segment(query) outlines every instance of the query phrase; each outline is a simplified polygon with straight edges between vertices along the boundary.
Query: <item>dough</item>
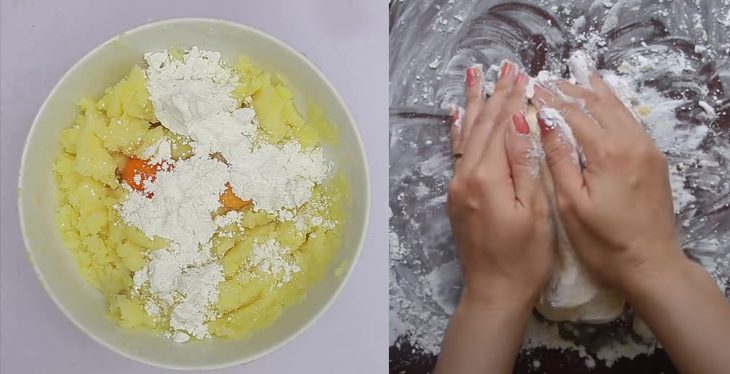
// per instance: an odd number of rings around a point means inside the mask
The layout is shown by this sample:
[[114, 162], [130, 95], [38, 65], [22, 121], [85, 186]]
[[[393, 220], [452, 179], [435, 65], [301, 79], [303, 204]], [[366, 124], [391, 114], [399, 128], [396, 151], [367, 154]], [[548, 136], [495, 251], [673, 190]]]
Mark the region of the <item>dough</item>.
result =
[[[545, 318], [555, 321], [570, 321], [590, 323], [606, 323], [620, 316], [624, 309], [625, 300], [615, 291], [600, 286], [591, 278], [577, 257], [574, 250], [567, 237], [555, 208], [554, 190], [552, 178], [547, 167], [543, 164], [541, 178], [550, 200], [551, 214], [556, 230], [557, 238], [555, 242], [557, 257], [557, 267], [548, 284], [544, 289], [536, 308]], [[538, 137], [539, 131], [536, 118], [537, 112], [534, 107], [529, 106], [526, 118], [531, 127], [531, 133]], [[565, 138], [572, 138], [572, 135]]]

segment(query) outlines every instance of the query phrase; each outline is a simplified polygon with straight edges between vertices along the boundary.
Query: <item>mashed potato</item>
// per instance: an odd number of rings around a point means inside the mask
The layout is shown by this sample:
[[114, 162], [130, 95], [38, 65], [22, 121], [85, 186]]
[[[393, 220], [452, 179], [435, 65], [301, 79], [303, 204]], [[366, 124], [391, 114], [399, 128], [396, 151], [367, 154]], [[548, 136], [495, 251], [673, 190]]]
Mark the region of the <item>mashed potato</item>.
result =
[[[78, 104], [80, 110], [74, 125], [62, 131], [60, 138], [62, 149], [53, 164], [58, 201], [56, 216], [57, 226], [64, 243], [74, 254], [83, 276], [107, 298], [109, 315], [125, 327], [141, 327], [168, 332], [167, 318], [152, 318], [145, 310], [146, 293], [133, 291], [133, 273], [148, 263], [148, 253], [169, 244], [162, 237], [149, 238], [136, 228], [125, 224], [118, 215], [118, 205], [129, 192], [120, 183], [119, 172], [129, 157], [144, 158], [145, 152], [165, 137], [173, 143], [172, 159], [184, 159], [190, 155], [191, 147], [180, 137], [157, 125], [143, 70], [135, 66], [125, 79], [107, 90], [100, 100], [82, 99]], [[322, 277], [340, 244], [340, 237], [348, 188], [346, 180], [337, 174], [314, 190], [312, 199], [300, 208], [300, 212], [310, 212], [336, 224], [314, 226], [301, 233], [292, 222], [280, 222], [266, 212], [254, 212], [249, 205], [244, 209], [241, 221], [221, 228], [213, 238], [213, 251], [223, 266], [225, 279], [219, 286], [220, 296], [215, 307], [220, 317], [207, 324], [212, 335], [241, 338], [272, 323], [286, 307], [301, 301], [309, 287]], [[240, 56], [234, 68], [241, 76], [241, 82], [233, 94], [241, 103], [250, 96], [260, 124], [259, 134], [268, 142], [277, 144], [294, 139], [307, 148], [337, 139], [320, 109], [311, 108], [306, 120], [299, 115], [292, 101], [292, 94], [281, 77], [275, 77], [253, 65], [248, 59]], [[288, 282], [278, 287], [276, 279], [247, 264], [254, 242], [264, 242], [273, 238], [283, 245], [294, 249], [292, 259], [302, 269]]]

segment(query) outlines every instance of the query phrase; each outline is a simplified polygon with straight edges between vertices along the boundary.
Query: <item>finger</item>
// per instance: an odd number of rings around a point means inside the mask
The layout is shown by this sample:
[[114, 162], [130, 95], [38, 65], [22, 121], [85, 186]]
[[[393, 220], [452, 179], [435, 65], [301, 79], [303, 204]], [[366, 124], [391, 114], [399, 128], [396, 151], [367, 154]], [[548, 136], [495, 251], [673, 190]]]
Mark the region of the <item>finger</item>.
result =
[[495, 196], [514, 200], [514, 186], [510, 177], [510, 168], [507, 154], [505, 138], [512, 125], [512, 116], [519, 112], [523, 112], [526, 108], [526, 99], [525, 94], [528, 78], [526, 74], [518, 73], [515, 65], [509, 64], [503, 73], [506, 78], [513, 78], [512, 83], [508, 80], [500, 80], [494, 91], [504, 92], [505, 98], [497, 97], [491, 97], [484, 109], [495, 114], [494, 124], [490, 134], [486, 141], [487, 143], [482, 155], [481, 159], [475, 168], [479, 169], [490, 176], [494, 183], [492, 187]]
[[495, 121], [497, 124], [492, 131], [494, 131], [487, 140], [487, 144], [480, 162], [482, 167], [488, 168], [500, 178], [508, 178], [510, 173], [509, 166], [505, 148], [505, 135], [509, 133], [508, 129], [512, 127], [512, 118], [514, 114], [526, 112], [526, 99], [525, 94], [528, 78], [526, 74], [520, 73], [515, 79], [511, 89], [501, 106], [501, 111], [499, 111]]
[[589, 79], [592, 86], [600, 97], [608, 98], [609, 105], [596, 105], [596, 112], [601, 112], [597, 119], [600, 123], [604, 122], [609, 123], [612, 119], [611, 113], [618, 114], [613, 116], [613, 123], [618, 124], [617, 128], [623, 128], [629, 130], [635, 130], [644, 136], [648, 136], [645, 130], [634, 115], [632, 111], [616, 94], [615, 89], [605, 82], [599, 74], [593, 73]]
[[634, 117], [630, 110], [615, 94], [612, 88], [603, 81], [598, 74], [592, 73], [589, 78], [591, 85], [591, 89], [572, 84], [566, 81], [560, 81], [556, 84], [558, 89], [566, 95], [583, 100], [585, 104], [586, 109], [602, 128], [612, 131], [618, 129], [623, 132], [627, 129], [638, 130], [643, 130]]
[[515, 77], [516, 71], [516, 67], [513, 63], [506, 62], [502, 67], [500, 76], [495, 86], [495, 90], [493, 94], [482, 108], [479, 114], [475, 119], [469, 134], [464, 137], [463, 155], [464, 154], [462, 166], [469, 169], [475, 166], [481, 158], [498, 116], [503, 109], [503, 105], [512, 87]]
[[482, 65], [475, 65], [468, 68], [466, 72], [465, 86], [466, 100], [466, 113], [462, 123], [462, 128], [463, 138], [466, 139], [472, 127], [477, 116], [486, 102], [486, 98], [484, 92], [484, 87], [483, 70]]
[[556, 110], [569, 126], [571, 131], [588, 157], [594, 155], [601, 141], [601, 138], [605, 136], [601, 127], [596, 123], [594, 119], [579, 108], [576, 104], [567, 102], [559, 98], [540, 86], [536, 85], [534, 97], [532, 101], [535, 106], [540, 110], [544, 111], [551, 108]]
[[516, 76], [512, 89], [509, 94], [505, 106], [505, 118], [511, 118], [515, 113], [525, 112], [527, 103], [526, 90], [529, 80], [529, 76], [523, 72]]
[[534, 148], [534, 142], [530, 135], [530, 128], [524, 115], [519, 113], [512, 116], [512, 125], [508, 126], [506, 140], [506, 150], [514, 191], [516, 201], [524, 207], [532, 206], [538, 193], [540, 188], [539, 173], [539, 161]]
[[593, 90], [600, 95], [606, 95], [615, 96], [614, 92], [612, 87], [611, 87], [602, 79], [600, 75], [595, 73], [596, 72], [592, 72], [589, 76], [589, 82]]
[[568, 125], [555, 122], [564, 120], [561, 118], [552, 118], [546, 119], [538, 112], [538, 122], [540, 129], [543, 148], [547, 165], [552, 177], [556, 191], [559, 196], [580, 196], [585, 185], [585, 181], [582, 173], [575, 142], [570, 141], [564, 132]]
[[576, 98], [582, 99], [584, 100], [591, 95], [596, 93], [588, 89], [564, 80], [562, 80], [555, 83], [557, 88], [563, 93], [569, 96]]

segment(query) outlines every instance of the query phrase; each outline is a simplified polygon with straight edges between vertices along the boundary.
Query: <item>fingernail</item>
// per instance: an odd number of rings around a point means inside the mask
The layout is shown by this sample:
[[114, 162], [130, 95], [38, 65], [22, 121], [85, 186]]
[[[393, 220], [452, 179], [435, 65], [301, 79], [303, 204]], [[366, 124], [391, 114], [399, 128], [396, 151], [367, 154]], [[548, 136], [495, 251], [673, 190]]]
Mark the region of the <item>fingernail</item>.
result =
[[519, 87], [526, 87], [529, 79], [527, 75], [525, 73], [521, 73], [516, 77], [515, 84]]
[[477, 65], [470, 67], [467, 69], [466, 76], [466, 82], [468, 86], [472, 86], [476, 83], [480, 81], [481, 79], [482, 68], [481, 65]]
[[511, 73], [513, 69], [513, 65], [509, 62], [508, 61], [504, 63], [503, 64], [501, 68], [500, 77], [507, 75], [508, 77], [510, 73]]
[[538, 115], [537, 120], [539, 126], [541, 131], [541, 134], [544, 135], [549, 133], [553, 130], [555, 129], [555, 125], [551, 123], [546, 122], [545, 120]]
[[530, 129], [528, 124], [524, 115], [518, 113], [512, 116], [513, 124], [514, 122], [515, 129], [519, 134], [526, 135], [530, 133]]

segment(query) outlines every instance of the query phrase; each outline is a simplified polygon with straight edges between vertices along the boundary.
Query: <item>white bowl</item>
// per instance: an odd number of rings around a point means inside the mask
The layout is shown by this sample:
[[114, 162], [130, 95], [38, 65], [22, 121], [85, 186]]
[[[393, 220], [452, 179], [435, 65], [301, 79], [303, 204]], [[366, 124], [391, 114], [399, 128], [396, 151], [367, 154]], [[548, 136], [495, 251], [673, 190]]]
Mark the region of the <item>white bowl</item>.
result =
[[[26, 246], [38, 275], [48, 293], [62, 311], [82, 330], [97, 341], [112, 350], [135, 360], [162, 367], [182, 369], [203, 369], [224, 367], [251, 361], [268, 353], [288, 342], [312, 324], [330, 305], [347, 280], [361, 249], [367, 222], [369, 203], [369, 187], [365, 155], [355, 124], [339, 95], [319, 70], [300, 53], [278, 40], [258, 30], [232, 22], [208, 19], [175, 19], [145, 25], [123, 33], [97, 47], [70, 69], [51, 92], [36, 117], [26, 142], [20, 170], [19, 187], [19, 213]], [[86, 96], [99, 97], [105, 88], [115, 84], [136, 64], [142, 64], [144, 52], [172, 47], [190, 47], [196, 45], [204, 49], [220, 51], [230, 63], [239, 54], [244, 54], [266, 70], [280, 73], [287, 77], [300, 110], [310, 103], [321, 104], [334, 125], [339, 129], [340, 146], [326, 150], [339, 169], [345, 172], [351, 184], [351, 207], [342, 245], [326, 276], [311, 289], [304, 302], [288, 308], [272, 326], [256, 333], [249, 340], [212, 339], [207, 341], [178, 344], [153, 333], [122, 328], [105, 315], [106, 306], [102, 295], [82, 278], [70, 251], [62, 245], [54, 220], [55, 206], [52, 163], [60, 148], [58, 138], [60, 130], [72, 124], [77, 113], [76, 100]], [[344, 262], [346, 267], [343, 275], [334, 276], [334, 268]]]

